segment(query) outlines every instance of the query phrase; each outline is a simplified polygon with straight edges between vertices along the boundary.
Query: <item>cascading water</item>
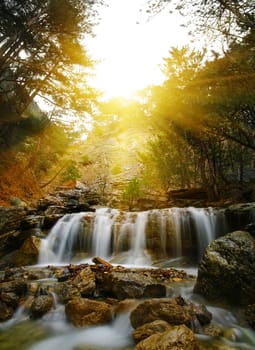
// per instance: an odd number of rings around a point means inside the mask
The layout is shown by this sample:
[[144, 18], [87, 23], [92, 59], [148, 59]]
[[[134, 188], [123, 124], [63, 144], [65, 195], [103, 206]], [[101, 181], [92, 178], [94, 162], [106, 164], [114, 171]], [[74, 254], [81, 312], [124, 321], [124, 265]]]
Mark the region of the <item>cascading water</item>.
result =
[[113, 210], [106, 208], [101, 208], [97, 210], [94, 222], [94, 226], [92, 238], [92, 248], [91, 246], [92, 255], [101, 257], [105, 259], [109, 259], [111, 252], [111, 244], [112, 228], [115, 222], [115, 218], [118, 214], [118, 210]]
[[185, 257], [199, 259], [202, 255], [206, 247], [216, 236], [217, 230], [222, 234], [227, 232], [223, 211], [218, 211], [211, 208], [205, 209], [188, 207], [190, 208], [175, 208], [137, 212], [121, 212], [115, 209], [105, 208], [97, 209], [95, 213], [87, 212], [66, 215], [57, 222], [46, 239], [42, 241], [39, 264], [45, 264], [54, 263], [85, 262], [93, 256], [99, 256], [107, 260], [121, 264], [136, 265], [149, 265], [160, 259]]
[[52, 229], [49, 235], [46, 240], [42, 240], [41, 249], [39, 257], [39, 264], [55, 263], [59, 263], [70, 262], [71, 258], [72, 251], [75, 245], [83, 246], [83, 225], [80, 220], [84, 217], [84, 213], [79, 213], [77, 214], [68, 214], [59, 220]]

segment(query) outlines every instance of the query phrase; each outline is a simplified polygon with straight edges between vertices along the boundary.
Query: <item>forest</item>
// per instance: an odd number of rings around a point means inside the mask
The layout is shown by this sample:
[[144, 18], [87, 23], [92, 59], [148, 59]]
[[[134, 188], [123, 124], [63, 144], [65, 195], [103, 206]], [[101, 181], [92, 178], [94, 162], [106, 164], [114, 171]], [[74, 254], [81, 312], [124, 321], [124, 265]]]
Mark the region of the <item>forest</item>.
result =
[[147, 0], [147, 16], [155, 16], [166, 7], [180, 12], [190, 33], [192, 43], [203, 35], [207, 37], [207, 45], [199, 49], [187, 45], [180, 48], [171, 47], [162, 67], [165, 79], [162, 85], [152, 86], [140, 91], [134, 99], [116, 97], [108, 100], [103, 99], [101, 92], [90, 86], [90, 78], [97, 64], [86, 50], [86, 38], [93, 36], [93, 30], [100, 19], [98, 13], [101, 6], [107, 6], [106, 1], [61, 0], [61, 6], [59, 0], [2, 0], [0, 6], [0, 205], [10, 205], [10, 198], [17, 197], [30, 203], [55, 186], [72, 186], [72, 182], [79, 181], [96, 190], [109, 201], [109, 194], [115, 191], [132, 206], [132, 201], [148, 193], [158, 193], [168, 196], [174, 190], [202, 189], [210, 202], [219, 202], [230, 197], [236, 201], [254, 201], [255, 159], [255, 4], [253, 0], [199, 0]]

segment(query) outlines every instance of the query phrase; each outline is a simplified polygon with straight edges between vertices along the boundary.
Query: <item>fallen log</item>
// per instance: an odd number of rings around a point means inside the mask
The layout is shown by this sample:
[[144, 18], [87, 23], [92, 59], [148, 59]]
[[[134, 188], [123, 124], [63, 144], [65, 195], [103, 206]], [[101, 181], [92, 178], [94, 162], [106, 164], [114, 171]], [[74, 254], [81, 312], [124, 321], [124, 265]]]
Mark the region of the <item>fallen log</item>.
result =
[[103, 265], [107, 267], [112, 267], [114, 266], [107, 261], [100, 257], [94, 257], [92, 260], [92, 262], [96, 264], [97, 265]]

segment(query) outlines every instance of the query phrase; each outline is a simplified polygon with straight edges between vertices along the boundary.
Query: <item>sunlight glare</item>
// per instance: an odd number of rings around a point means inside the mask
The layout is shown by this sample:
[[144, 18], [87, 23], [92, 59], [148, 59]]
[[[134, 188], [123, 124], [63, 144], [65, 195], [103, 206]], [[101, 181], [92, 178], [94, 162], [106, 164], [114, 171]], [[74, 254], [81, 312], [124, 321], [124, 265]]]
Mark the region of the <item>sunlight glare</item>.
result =
[[[148, 14], [145, 14], [145, 1], [129, 0], [110, 0], [106, 3], [110, 6], [103, 9], [101, 15], [101, 23], [96, 29], [96, 38], [91, 41], [88, 46], [94, 58], [101, 61], [96, 68], [96, 74], [92, 84], [97, 88], [103, 91], [106, 97], [120, 96], [127, 97], [131, 97], [138, 90], [143, 89], [149, 85], [154, 84], [160, 84], [164, 78], [160, 68], [164, 57], [166, 57], [170, 48], [174, 46], [180, 46], [187, 42], [187, 33], [180, 25], [181, 17], [170, 15], [168, 12], [160, 14], [148, 21]], [[139, 11], [143, 8], [144, 12]]]

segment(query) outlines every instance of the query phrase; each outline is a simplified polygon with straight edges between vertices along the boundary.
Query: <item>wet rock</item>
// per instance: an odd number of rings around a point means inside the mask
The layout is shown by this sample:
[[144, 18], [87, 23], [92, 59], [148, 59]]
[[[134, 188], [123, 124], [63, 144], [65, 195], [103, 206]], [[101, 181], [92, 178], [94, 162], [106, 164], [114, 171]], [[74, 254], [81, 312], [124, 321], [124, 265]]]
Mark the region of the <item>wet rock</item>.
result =
[[168, 322], [161, 320], [156, 320], [150, 323], [147, 323], [137, 328], [133, 331], [133, 337], [136, 343], [138, 343], [143, 340], [156, 333], [162, 333], [164, 332], [171, 327]]
[[157, 299], [153, 299], [147, 300], [138, 305], [131, 313], [130, 317], [131, 325], [135, 328], [143, 325], [143, 324], [152, 322], [156, 320], [162, 320], [167, 322], [172, 325], [176, 325], [183, 324], [189, 325], [192, 319], [189, 313], [180, 305], [178, 305], [176, 298], [159, 298]]
[[156, 333], [145, 339], [136, 345], [135, 350], [164, 350], [168, 349], [175, 350], [198, 350], [198, 344], [193, 333], [189, 328], [184, 325], [179, 325], [177, 326], [173, 326], [169, 329], [162, 333]]
[[27, 294], [27, 282], [22, 279], [19, 280], [7, 281], [0, 283], [0, 287], [1, 293], [0, 295], [8, 293], [13, 293], [19, 297], [24, 296]]
[[103, 273], [99, 279], [101, 279], [100, 283], [101, 287], [101, 291], [109, 293], [118, 299], [134, 298], [157, 297], [162, 297], [166, 296], [166, 289], [165, 285], [159, 283], [148, 274], [129, 272], [125, 270], [121, 271], [112, 271], [109, 273]]
[[194, 318], [198, 320], [199, 324], [202, 325], [202, 326], [210, 323], [212, 319], [212, 315], [205, 306], [206, 305], [192, 303], [188, 301], [185, 301], [184, 307], [192, 317], [194, 321]]
[[104, 302], [97, 301], [83, 298], [77, 298], [68, 302], [65, 309], [66, 315], [69, 320], [77, 327], [90, 326], [95, 325], [104, 324], [112, 320], [112, 307], [108, 304]]
[[16, 309], [19, 303], [19, 297], [16, 293], [12, 292], [6, 292], [2, 291], [1, 294], [0, 298], [2, 302], [3, 302], [9, 306], [10, 306], [15, 309]]
[[41, 295], [36, 297], [35, 297], [32, 303], [30, 310], [30, 316], [33, 320], [34, 319], [40, 318], [49, 311], [51, 310], [54, 305], [54, 301], [52, 295]]
[[89, 268], [91, 267], [86, 267], [88, 268], [85, 268], [78, 273], [72, 281], [72, 283], [79, 291], [81, 295], [81, 296], [85, 297], [88, 296], [92, 296], [94, 293], [96, 288], [95, 273]]
[[34, 236], [29, 236], [24, 242], [19, 250], [13, 255], [12, 260], [15, 266], [21, 266], [32, 265], [37, 263], [39, 254], [41, 241], [38, 237]]
[[245, 318], [250, 327], [252, 327], [255, 331], [255, 304], [251, 304], [250, 306], [249, 304], [245, 310]]
[[135, 308], [138, 304], [139, 302], [135, 299], [126, 299], [119, 302], [118, 303], [114, 310], [116, 315], [121, 314], [119, 313], [124, 313], [129, 312]]
[[223, 336], [223, 328], [218, 325], [214, 324], [210, 323], [212, 324], [207, 324], [203, 327], [202, 334], [209, 335], [207, 336], [214, 337], [218, 337]]
[[61, 302], [65, 304], [71, 300], [76, 298], [80, 298], [81, 297], [80, 290], [79, 292], [78, 288], [74, 287], [71, 282], [60, 282], [56, 285], [55, 290], [56, 294], [57, 294], [60, 301]]
[[244, 305], [255, 303], [255, 240], [248, 232], [242, 231], [235, 231], [215, 240], [208, 246], [202, 259], [199, 265], [197, 280], [193, 292], [201, 294], [210, 300], [218, 300], [235, 304]]
[[0, 320], [1, 322], [6, 321], [9, 319], [11, 319], [14, 313], [14, 309], [10, 306], [9, 306], [5, 303], [0, 300]]

